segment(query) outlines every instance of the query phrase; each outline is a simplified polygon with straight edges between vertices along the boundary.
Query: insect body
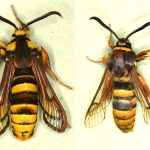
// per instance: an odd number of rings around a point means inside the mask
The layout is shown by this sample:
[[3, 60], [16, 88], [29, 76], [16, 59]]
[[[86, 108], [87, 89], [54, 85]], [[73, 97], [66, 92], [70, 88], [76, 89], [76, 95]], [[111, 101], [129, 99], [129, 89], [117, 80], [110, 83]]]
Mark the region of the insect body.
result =
[[131, 79], [129, 73], [132, 66], [132, 62], [135, 57], [135, 54], [132, 52], [127, 52], [123, 50], [120, 49], [119, 51], [114, 51], [114, 53], [110, 59], [110, 63], [107, 65], [109, 65], [111, 70], [114, 70], [114, 79], [112, 83], [112, 87], [113, 87], [112, 91], [113, 101], [113, 111], [114, 117], [116, 124], [123, 132], [127, 132], [131, 130], [132, 130], [133, 126], [134, 126], [135, 116], [136, 111], [135, 110], [136, 104], [136, 100], [134, 91], [134, 87]]
[[[147, 123], [150, 118], [150, 91], [143, 77], [137, 72], [136, 63], [145, 59], [149, 59], [150, 50], [143, 51], [136, 55], [132, 49], [131, 44], [128, 39], [131, 35], [141, 30], [150, 25], [150, 21], [132, 32], [125, 38], [119, 38], [115, 32], [98, 18], [96, 17], [90, 18], [98, 21], [102, 26], [111, 32], [110, 35], [109, 46], [114, 50], [106, 55], [99, 61], [95, 61], [88, 58], [91, 61], [97, 63], [103, 62], [106, 66], [106, 68], [100, 84], [96, 93], [88, 110], [86, 114], [85, 121], [85, 125], [88, 127], [92, 127], [98, 125], [105, 117], [105, 113], [107, 105], [112, 101], [113, 109], [114, 120], [119, 129], [124, 132], [128, 132], [133, 130], [135, 120], [136, 108], [136, 98], [140, 101], [143, 111], [144, 118]], [[112, 34], [114, 34], [119, 41], [114, 46], [112, 39]]]
[[23, 69], [17, 68], [14, 73], [14, 77], [13, 77], [11, 86], [12, 86], [11, 90], [10, 107], [10, 113], [11, 123], [14, 135], [21, 138], [23, 137], [25, 138], [29, 138], [33, 133], [34, 127], [35, 129], [35, 124], [37, 119], [38, 105], [38, 90], [36, 81], [31, 67]]
[[8, 20], [0, 16], [0, 20], [6, 23], [12, 25], [16, 29], [9, 44], [7, 46], [2, 42], [0, 42], [0, 55], [5, 62], [4, 72], [0, 86], [0, 135], [4, 132], [9, 125], [9, 122], [11, 122], [12, 130], [13, 134], [18, 138], [24, 140], [29, 138], [33, 134], [37, 119], [38, 105], [40, 105], [43, 111], [43, 118], [46, 124], [53, 129], [59, 132], [64, 132], [68, 125], [67, 117], [65, 112], [55, 93], [50, 84], [46, 76], [45, 71], [46, 71], [56, 80], [61, 84], [69, 88], [71, 88], [59, 80], [52, 70], [50, 66], [49, 58], [47, 53], [43, 47], [38, 47], [35, 43], [30, 40], [30, 32], [28, 26], [34, 23], [51, 15], [57, 15], [61, 17], [60, 13], [55, 11], [49, 12], [42, 16], [33, 20], [26, 24], [23, 23], [17, 16], [15, 11], [13, 7], [12, 7], [17, 20], [21, 23], [22, 27], [18, 29], [15, 24]]

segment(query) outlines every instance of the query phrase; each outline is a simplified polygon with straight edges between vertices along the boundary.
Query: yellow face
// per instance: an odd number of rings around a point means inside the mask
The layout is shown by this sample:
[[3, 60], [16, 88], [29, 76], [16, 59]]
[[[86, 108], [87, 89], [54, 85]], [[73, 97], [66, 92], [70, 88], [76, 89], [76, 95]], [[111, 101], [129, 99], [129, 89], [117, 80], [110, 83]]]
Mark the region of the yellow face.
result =
[[29, 37], [30, 35], [30, 31], [29, 30], [25, 30], [20, 29], [16, 30], [14, 34], [17, 36], [22, 35]]

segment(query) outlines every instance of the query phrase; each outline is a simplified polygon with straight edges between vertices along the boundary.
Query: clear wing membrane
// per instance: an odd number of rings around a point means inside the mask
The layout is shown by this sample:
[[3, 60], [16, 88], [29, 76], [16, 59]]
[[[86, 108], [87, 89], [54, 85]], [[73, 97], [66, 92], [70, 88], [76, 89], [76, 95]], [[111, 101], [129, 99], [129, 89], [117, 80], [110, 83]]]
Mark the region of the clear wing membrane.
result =
[[103, 77], [96, 93], [88, 110], [86, 114], [85, 121], [86, 128], [87, 127], [93, 127], [97, 125], [101, 122], [102, 122], [105, 117], [106, 108], [109, 103], [110, 103], [112, 96], [112, 90], [113, 76], [112, 72], [109, 70], [108, 66], [107, 66], [103, 75]]
[[135, 67], [131, 70], [131, 79], [133, 83], [135, 90], [135, 94], [138, 99], [140, 102], [142, 108], [143, 114], [144, 119], [146, 123], [149, 123], [150, 119], [150, 91], [143, 77], [137, 73], [137, 71]]
[[51, 86], [47, 78], [41, 63], [38, 59], [35, 59], [33, 63], [33, 67], [32, 67], [36, 78], [38, 82], [39, 92], [40, 92], [39, 95], [40, 95], [39, 100], [41, 107], [43, 111], [43, 118], [46, 124], [53, 129], [59, 132], [64, 132], [68, 125], [66, 114], [54, 91]]

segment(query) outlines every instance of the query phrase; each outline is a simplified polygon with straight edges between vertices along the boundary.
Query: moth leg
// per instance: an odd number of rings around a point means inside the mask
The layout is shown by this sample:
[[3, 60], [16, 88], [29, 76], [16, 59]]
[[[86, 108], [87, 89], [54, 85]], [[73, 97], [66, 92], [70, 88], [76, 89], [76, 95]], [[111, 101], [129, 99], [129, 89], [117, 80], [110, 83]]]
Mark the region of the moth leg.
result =
[[94, 63], [102, 63], [107, 64], [110, 56], [112, 54], [110, 53], [109, 53], [105, 55], [100, 59], [102, 60], [93, 60], [87, 56], [86, 58], [90, 61]]
[[87, 56], [86, 58], [90, 61], [94, 63], [101, 63], [103, 61], [101, 60], [93, 60]]
[[1, 40], [0, 42], [0, 56], [5, 62], [6, 54], [6, 46]]
[[[109, 47], [113, 49], [115, 47], [113, 43], [112, 35], [111, 31], [110, 33], [109, 42], [108, 40]], [[111, 27], [111, 25], [109, 24], [110, 29]]]
[[143, 51], [137, 54], [136, 57], [136, 62], [139, 62], [143, 60], [150, 60], [150, 50], [146, 50], [144, 51]]
[[44, 66], [44, 69], [51, 75], [54, 80], [55, 80], [60, 84], [69, 89], [71, 89], [73, 88], [63, 82], [59, 79], [51, 68], [50, 63], [49, 57], [46, 51], [43, 47], [40, 47], [41, 51], [42, 58], [42, 62]]
[[58, 81], [59, 83], [69, 89], [71, 89], [73, 88], [63, 82], [59, 79], [51, 68], [47, 68], [47, 71], [50, 73], [54, 80]]

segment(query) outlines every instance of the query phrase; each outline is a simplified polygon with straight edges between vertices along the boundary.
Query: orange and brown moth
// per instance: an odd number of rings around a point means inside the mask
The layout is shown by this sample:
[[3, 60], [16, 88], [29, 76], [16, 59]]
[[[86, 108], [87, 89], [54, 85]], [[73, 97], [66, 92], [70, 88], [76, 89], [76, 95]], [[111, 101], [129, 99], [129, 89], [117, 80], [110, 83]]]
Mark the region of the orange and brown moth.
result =
[[[121, 131], [126, 132], [132, 131], [134, 126], [136, 111], [136, 107], [137, 99], [140, 103], [143, 111], [143, 115], [146, 122], [150, 119], [150, 91], [143, 77], [139, 74], [137, 70], [136, 63], [146, 59], [150, 59], [150, 50], [146, 50], [139, 53], [140, 54], [135, 54], [129, 41], [129, 37], [135, 33], [145, 28], [150, 25], [150, 21], [146, 23], [129, 34], [124, 38], [119, 38], [117, 34], [108, 26], [102, 22], [99, 18], [94, 16], [94, 17], [89, 18], [97, 21], [101, 25], [105, 28], [110, 31], [109, 45], [112, 50], [110, 53], [101, 58], [103, 59], [97, 61], [87, 58], [91, 61], [97, 63], [104, 63], [106, 66], [101, 82], [98, 88], [90, 106], [86, 114], [85, 119], [85, 123], [86, 127], [92, 127], [98, 125], [105, 118], [106, 108], [112, 100], [114, 120], [117, 126]], [[117, 43], [113, 44], [112, 38], [112, 34], [118, 39]]]
[[4, 17], [0, 16], [0, 20], [14, 27], [15, 31], [9, 44], [5, 44], [2, 42], [0, 42], [0, 55], [5, 63], [5, 67], [0, 85], [0, 135], [11, 125], [13, 134], [19, 139], [24, 140], [30, 138], [33, 134], [37, 119], [38, 108], [39, 104], [43, 112], [43, 119], [48, 126], [54, 130], [59, 132], [63, 132], [68, 127], [68, 123], [66, 114], [54, 91], [49, 82], [46, 76], [45, 72], [47, 72], [57, 81], [61, 84], [68, 88], [71, 88], [63, 83], [55, 74], [51, 68], [49, 59], [48, 55], [46, 51], [43, 47], [37, 45], [30, 40], [30, 35], [29, 26], [34, 23], [52, 15], [57, 15], [60, 17], [62, 17], [60, 13], [56, 11], [52, 11], [45, 14], [25, 24], [19, 19], [17, 15], [13, 6], [12, 5], [12, 9], [17, 20], [21, 25], [20, 29], [12, 22]]

